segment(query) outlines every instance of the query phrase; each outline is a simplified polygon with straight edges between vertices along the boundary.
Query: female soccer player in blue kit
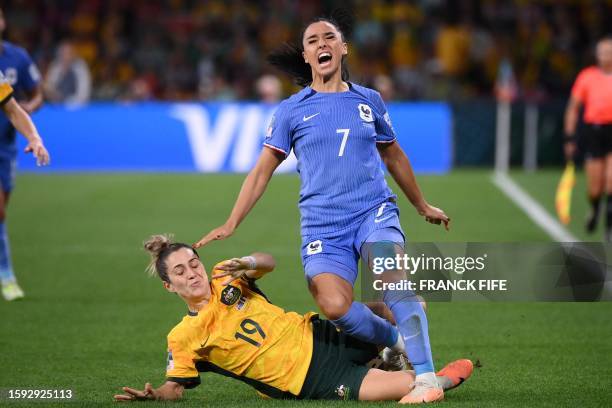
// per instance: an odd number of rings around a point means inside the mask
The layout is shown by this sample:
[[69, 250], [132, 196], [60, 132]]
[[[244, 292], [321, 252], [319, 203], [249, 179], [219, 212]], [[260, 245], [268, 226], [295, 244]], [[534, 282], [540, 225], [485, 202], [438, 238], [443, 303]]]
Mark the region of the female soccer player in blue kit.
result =
[[304, 89], [280, 103], [269, 127], [261, 154], [256, 165], [246, 178], [232, 211], [225, 224], [213, 230], [193, 245], [198, 248], [213, 240], [225, 239], [231, 235], [262, 195], [274, 171], [292, 149], [297, 157], [301, 184], [299, 204], [301, 215], [302, 259], [310, 290], [321, 311], [340, 329], [359, 339], [404, 351], [413, 365], [417, 375], [414, 389], [401, 402], [416, 403], [437, 401], [443, 399], [443, 392], [436, 380], [429, 342], [427, 321], [423, 308], [411, 292], [385, 292], [383, 299], [393, 314], [398, 328], [376, 315], [362, 303], [353, 301], [353, 286], [358, 273], [358, 261], [365, 243], [382, 242], [404, 243], [404, 235], [399, 222], [396, 198], [386, 183], [381, 165], [381, 159], [408, 199], [428, 222], [447, 226], [450, 220], [443, 211], [427, 203], [416, 182], [409, 160], [397, 142], [386, 108], [378, 92], [349, 82], [343, 59], [347, 52], [347, 44], [339, 24], [333, 19], [318, 18], [306, 26], [301, 39], [303, 48], [289, 46], [280, 52], [271, 55], [270, 61], [294, 76]]
[[[33, 152], [38, 165], [46, 165], [49, 161], [49, 155], [37, 131], [28, 114], [38, 109], [43, 102], [42, 91], [40, 85], [40, 73], [25, 50], [7, 41], [0, 41], [0, 107], [3, 114], [0, 114], [0, 280], [2, 295], [8, 301], [24, 298], [24, 292], [18, 284], [12, 267], [6, 223], [6, 215], [8, 203], [14, 184], [17, 151], [16, 144], [16, 130], [25, 136], [28, 142], [25, 152]], [[6, 27], [3, 11], [0, 8], [0, 37]]]

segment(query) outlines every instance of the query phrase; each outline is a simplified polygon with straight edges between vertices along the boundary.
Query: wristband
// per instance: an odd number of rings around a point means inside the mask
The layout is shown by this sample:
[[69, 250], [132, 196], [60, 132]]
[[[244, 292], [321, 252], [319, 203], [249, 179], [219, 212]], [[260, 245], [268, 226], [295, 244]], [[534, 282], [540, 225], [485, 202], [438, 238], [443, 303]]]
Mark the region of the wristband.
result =
[[245, 261], [247, 264], [249, 270], [255, 270], [257, 267], [256, 259], [252, 256], [244, 256], [246, 257], [242, 257], [241, 260]]
[[576, 139], [574, 135], [565, 135], [564, 139], [564, 143], [575, 142], [575, 138]]

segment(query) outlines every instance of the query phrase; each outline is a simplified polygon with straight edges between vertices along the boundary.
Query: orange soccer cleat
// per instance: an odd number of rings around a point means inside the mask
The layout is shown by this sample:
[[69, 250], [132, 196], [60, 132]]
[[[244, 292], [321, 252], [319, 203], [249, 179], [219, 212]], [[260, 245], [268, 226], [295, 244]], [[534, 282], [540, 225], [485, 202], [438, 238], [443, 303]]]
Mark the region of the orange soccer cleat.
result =
[[457, 387], [470, 377], [473, 371], [473, 363], [468, 359], [461, 359], [450, 363], [447, 365], [436, 374], [440, 386], [446, 391]]

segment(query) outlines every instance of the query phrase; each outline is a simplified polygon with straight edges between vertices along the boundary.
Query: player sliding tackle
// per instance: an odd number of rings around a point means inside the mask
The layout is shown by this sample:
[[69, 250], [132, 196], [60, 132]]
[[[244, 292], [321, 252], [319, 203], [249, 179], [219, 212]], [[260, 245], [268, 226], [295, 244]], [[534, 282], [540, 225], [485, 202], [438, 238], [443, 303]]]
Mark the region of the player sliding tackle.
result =
[[[260, 253], [220, 262], [213, 269], [211, 282], [196, 251], [186, 244], [173, 242], [167, 237], [158, 235], [150, 238], [144, 245], [153, 258], [148, 270], [159, 276], [165, 289], [180, 296], [187, 305], [188, 315], [168, 334], [167, 382], [155, 389], [148, 382], [142, 391], [124, 387], [124, 394], [114, 395], [117, 401], [152, 400], [175, 400], [181, 398], [184, 388], [192, 388], [200, 384], [199, 372], [212, 372], [237, 379], [251, 385], [260, 393], [273, 398], [294, 399], [334, 399], [374, 401], [383, 400], [399, 400], [414, 388], [415, 373], [408, 371], [389, 372], [366, 367], [366, 363], [378, 356], [379, 348], [336, 330], [335, 326], [311, 312], [302, 315], [286, 311], [270, 303], [254, 282], [273, 270], [276, 263], [270, 254]], [[458, 386], [472, 374], [472, 363], [468, 360], [459, 360], [450, 364], [438, 373], [438, 380], [448, 389]]]
[[[262, 195], [274, 171], [293, 149], [297, 158], [301, 181], [299, 206], [301, 214], [302, 261], [310, 292], [324, 315], [342, 331], [363, 341], [384, 345], [398, 353], [406, 353], [416, 372], [416, 386], [403, 402], [416, 403], [443, 400], [443, 389], [437, 384], [428, 334], [427, 316], [414, 294], [406, 291], [386, 292], [383, 299], [397, 321], [397, 328], [377, 316], [363, 303], [353, 301], [359, 258], [370, 259], [371, 255], [364, 248], [373, 243], [398, 243], [402, 252], [405, 237], [400, 225], [397, 198], [387, 185], [382, 167], [383, 162], [405, 195], [427, 222], [448, 226], [450, 219], [443, 211], [429, 204], [422, 195], [407, 157], [397, 141], [386, 107], [378, 92], [348, 81], [348, 72], [342, 63], [349, 50], [344, 35], [347, 26], [335, 19], [318, 18], [305, 26], [298, 45], [289, 45], [269, 57], [270, 62], [292, 75], [304, 89], [280, 103], [269, 127], [263, 150], [256, 165], [246, 178], [232, 211], [225, 224], [211, 231], [195, 244], [194, 248], [231, 236]], [[387, 275], [391, 278], [402, 279], [401, 274]]]

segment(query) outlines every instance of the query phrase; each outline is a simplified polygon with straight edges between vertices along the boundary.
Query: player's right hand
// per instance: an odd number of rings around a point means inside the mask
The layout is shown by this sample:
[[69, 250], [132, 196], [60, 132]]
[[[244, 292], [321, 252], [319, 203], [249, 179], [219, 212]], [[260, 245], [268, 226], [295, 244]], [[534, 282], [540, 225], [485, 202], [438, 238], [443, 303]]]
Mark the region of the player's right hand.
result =
[[155, 400], [156, 398], [155, 391], [150, 383], [146, 383], [143, 391], [138, 390], [127, 387], [123, 387], [122, 389], [126, 394], [118, 394], [113, 397], [117, 401], [134, 401]]
[[223, 286], [227, 286], [234, 281], [246, 275], [246, 271], [249, 270], [249, 266], [247, 262], [243, 259], [239, 258], [233, 258], [226, 261], [221, 264], [216, 268], [223, 271], [225, 271], [212, 276], [212, 279], [216, 279], [224, 277], [228, 277], [222, 283]]
[[202, 247], [206, 245], [210, 242], [214, 240], [222, 240], [232, 235], [235, 229], [230, 227], [226, 224], [221, 226], [214, 229], [204, 236], [198, 241], [191, 246], [195, 249]]
[[32, 153], [36, 159], [37, 166], [47, 166], [50, 162], [50, 158], [49, 154], [41, 140], [37, 138], [37, 140], [30, 141], [24, 150], [25, 153], [33, 152]]

